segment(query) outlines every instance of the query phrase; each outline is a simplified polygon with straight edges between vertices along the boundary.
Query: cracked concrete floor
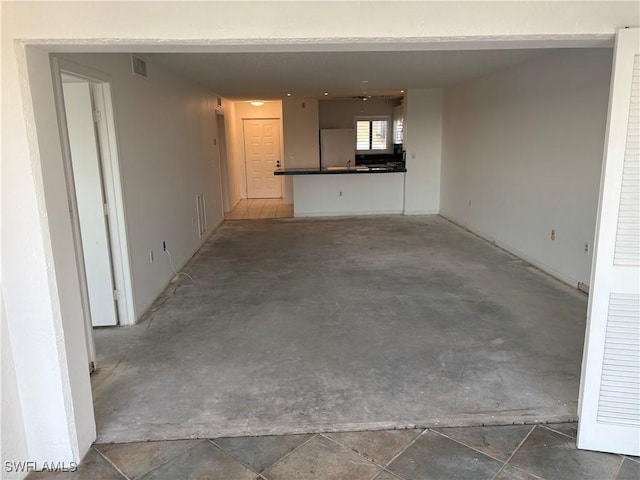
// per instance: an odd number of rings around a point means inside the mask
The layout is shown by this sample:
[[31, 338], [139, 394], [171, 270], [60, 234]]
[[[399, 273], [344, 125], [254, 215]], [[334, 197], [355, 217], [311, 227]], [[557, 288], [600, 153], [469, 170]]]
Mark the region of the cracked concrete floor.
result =
[[576, 412], [587, 297], [437, 216], [409, 217], [382, 217], [302, 220], [290, 219], [224, 222], [185, 268], [197, 283], [191, 287], [171, 285], [150, 314], [136, 326], [95, 330], [99, 370], [92, 378], [99, 442], [113, 442], [445, 426], [574, 421]]

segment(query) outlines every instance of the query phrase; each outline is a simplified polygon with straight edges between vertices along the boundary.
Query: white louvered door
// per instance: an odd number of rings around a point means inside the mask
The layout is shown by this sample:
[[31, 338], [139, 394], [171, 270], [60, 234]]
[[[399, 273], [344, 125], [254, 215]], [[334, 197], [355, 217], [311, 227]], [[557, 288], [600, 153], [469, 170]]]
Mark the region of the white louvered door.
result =
[[597, 224], [582, 373], [579, 410], [578, 448], [640, 456], [640, 28], [620, 30], [617, 35], [612, 78]]

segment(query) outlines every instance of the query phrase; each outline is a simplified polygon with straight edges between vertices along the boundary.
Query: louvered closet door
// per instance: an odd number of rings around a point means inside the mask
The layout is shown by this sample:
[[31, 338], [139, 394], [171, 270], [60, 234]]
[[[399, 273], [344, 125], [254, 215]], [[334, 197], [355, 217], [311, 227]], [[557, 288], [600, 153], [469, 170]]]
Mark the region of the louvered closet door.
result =
[[620, 30], [616, 41], [597, 225], [580, 396], [578, 448], [636, 455], [640, 454], [640, 190], [640, 28]]

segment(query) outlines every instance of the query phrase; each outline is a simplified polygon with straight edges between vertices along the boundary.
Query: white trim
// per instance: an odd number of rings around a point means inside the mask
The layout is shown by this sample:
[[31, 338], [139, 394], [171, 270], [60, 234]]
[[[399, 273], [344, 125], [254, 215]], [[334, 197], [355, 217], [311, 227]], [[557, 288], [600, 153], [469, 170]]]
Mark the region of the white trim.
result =
[[[440, 214], [439, 210], [404, 210], [401, 214], [408, 216], [429, 215], [438, 215]], [[405, 189], [406, 187], [406, 180], [405, 182]]]
[[70, 221], [72, 232], [78, 277], [80, 281], [79, 290], [82, 306], [82, 313], [84, 320], [84, 332], [87, 351], [89, 370], [93, 367], [95, 368], [97, 359], [94, 338], [93, 338], [84, 259], [82, 252], [78, 210], [71, 162], [70, 145], [68, 140], [66, 115], [63, 97], [63, 85], [58, 60], [54, 57], [51, 64], [52, 68], [52, 81], [54, 89], [54, 98], [59, 126], [59, 131], [63, 162], [63, 167], [67, 190], [67, 199], [69, 206]]
[[351, 212], [347, 211], [333, 212], [325, 212], [303, 213], [298, 213], [294, 212], [294, 217], [297, 218], [320, 217], [346, 217], [365, 216], [388, 215], [401, 215], [403, 211], [399, 210], [387, 210], [383, 211], [371, 211], [367, 212], [357, 211]]
[[537, 48], [610, 48], [614, 45], [615, 33], [562, 33], [560, 34], [516, 34], [494, 35], [471, 35], [427, 37], [376, 37], [374, 42], [370, 37], [342, 37], [324, 38], [320, 41], [311, 42], [308, 37], [288, 37], [269, 38], [267, 43], [263, 37], [243, 38], [173, 38], [170, 43], [162, 39], [109, 38], [108, 43], [102, 38], [70, 39], [66, 38], [44, 39], [23, 39], [22, 44], [37, 46], [51, 53], [60, 53], [89, 51], [94, 52], [98, 46], [101, 52], [129, 53], [137, 47], [143, 47], [146, 53], [225, 53], [238, 52], [242, 53], [265, 52], [316, 52], [347, 51], [351, 52], [370, 51], [378, 52], [391, 51], [427, 51], [514, 49]]
[[[117, 306], [120, 325], [132, 325], [136, 323], [133, 286], [131, 278], [131, 270], [127, 239], [126, 218], [116, 136], [116, 132], [111, 91], [111, 78], [106, 74], [61, 58], [53, 57], [52, 62], [56, 101], [58, 105], [58, 119], [60, 123], [64, 160], [67, 170], [68, 191], [70, 206], [77, 213], [72, 173], [70, 169], [70, 153], [67, 136], [62, 132], [66, 132], [66, 122], [63, 104], [61, 73], [66, 72], [87, 79], [92, 86], [96, 107], [103, 114], [103, 121], [98, 123], [105, 195], [107, 202], [110, 206], [110, 214], [108, 218], [114, 279], [114, 286], [120, 295]], [[83, 282], [81, 288], [83, 296], [83, 304], [86, 294], [86, 282]], [[76, 249], [79, 264], [83, 263], [82, 256]], [[77, 217], [75, 213], [73, 221], [76, 230]], [[79, 231], [74, 233], [74, 237], [79, 235]], [[91, 360], [95, 361], [95, 351]]]
[[545, 273], [570, 286], [577, 289], [580, 281], [564, 274], [528, 255], [511, 245], [496, 239], [484, 232], [475, 228], [456, 221], [442, 214], [438, 214], [443, 218], [458, 227], [471, 233], [524, 260]]
[[105, 192], [108, 203], [111, 207], [109, 218], [115, 285], [120, 294], [118, 305], [119, 316], [121, 325], [132, 325], [136, 322], [134, 298], [126, 222], [126, 211], [124, 203], [121, 173], [118, 152], [111, 86], [110, 82], [106, 82], [98, 87], [102, 94], [95, 97], [96, 105], [103, 113], [104, 121], [100, 123], [99, 128], [102, 132], [101, 137], [106, 138], [108, 142], [101, 142], [103, 165], [105, 176]]

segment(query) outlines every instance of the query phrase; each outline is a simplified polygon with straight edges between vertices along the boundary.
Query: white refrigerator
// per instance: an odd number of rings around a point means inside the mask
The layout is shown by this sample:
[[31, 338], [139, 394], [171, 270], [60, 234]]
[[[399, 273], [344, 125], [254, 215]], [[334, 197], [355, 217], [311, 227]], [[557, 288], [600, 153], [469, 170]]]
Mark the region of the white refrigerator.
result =
[[356, 139], [354, 129], [320, 129], [320, 136], [321, 158], [321, 167], [324, 168], [331, 166], [355, 166], [355, 161]]

